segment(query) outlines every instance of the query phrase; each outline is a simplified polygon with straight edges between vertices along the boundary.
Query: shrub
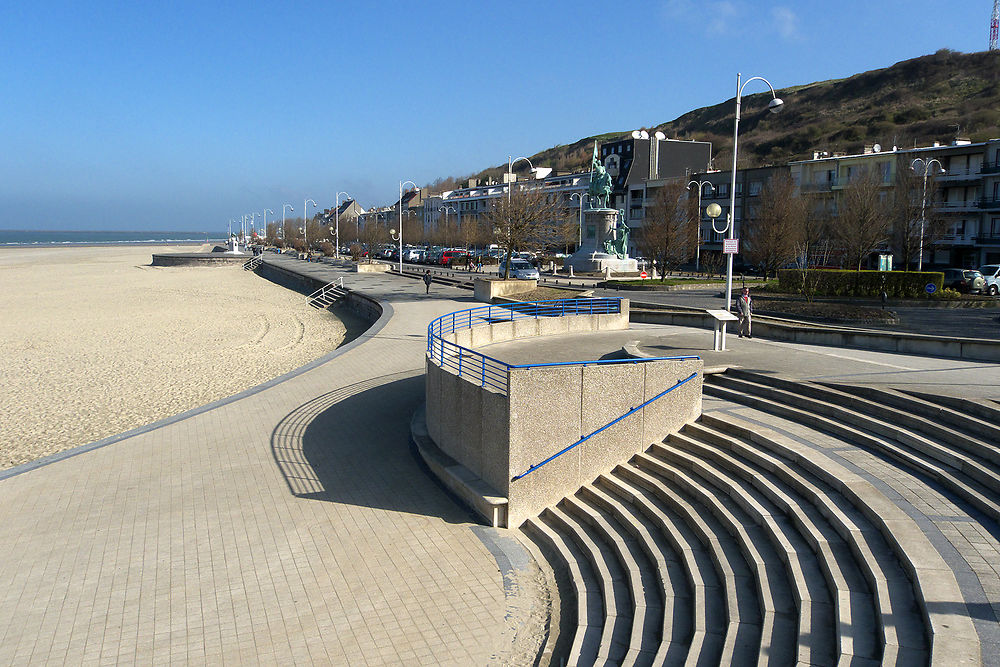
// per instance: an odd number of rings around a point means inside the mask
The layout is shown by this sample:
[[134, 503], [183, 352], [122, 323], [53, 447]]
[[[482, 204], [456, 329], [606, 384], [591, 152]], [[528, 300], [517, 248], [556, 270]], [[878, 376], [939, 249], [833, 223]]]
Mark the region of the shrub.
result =
[[[929, 282], [937, 287], [936, 294], [940, 294], [943, 286], [944, 275], [940, 272], [908, 272], [896, 271], [888, 272], [872, 271], [824, 270], [815, 269], [809, 271], [809, 280], [817, 296], [846, 296], [879, 297], [883, 286], [890, 298], [916, 298], [928, 296], [924, 288]], [[802, 292], [803, 272], [797, 269], [784, 269], [779, 271], [779, 286], [783, 291]]]
[[325, 241], [318, 244], [318, 249], [322, 252], [324, 256], [335, 256], [335, 252], [332, 242]]
[[307, 248], [304, 240], [296, 238], [290, 241], [290, 244], [292, 248], [299, 252], [305, 252]]

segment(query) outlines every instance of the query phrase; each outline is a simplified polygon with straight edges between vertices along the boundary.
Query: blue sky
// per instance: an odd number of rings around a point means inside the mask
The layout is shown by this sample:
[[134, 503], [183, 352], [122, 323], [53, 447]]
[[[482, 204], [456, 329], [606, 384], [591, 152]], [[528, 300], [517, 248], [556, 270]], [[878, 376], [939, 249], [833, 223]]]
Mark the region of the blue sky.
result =
[[737, 71], [767, 77], [776, 88], [847, 76], [946, 48], [967, 52], [986, 50], [992, 2], [864, 1], [667, 0], [660, 2], [390, 2], [174, 3], [42, 2], [0, 4], [0, 228], [222, 231], [230, 218], [291, 203], [298, 215], [307, 196], [327, 208], [342, 189], [366, 206], [394, 200], [400, 179], [426, 183], [440, 176], [461, 175], [590, 135], [665, 122], [695, 108], [732, 98]]

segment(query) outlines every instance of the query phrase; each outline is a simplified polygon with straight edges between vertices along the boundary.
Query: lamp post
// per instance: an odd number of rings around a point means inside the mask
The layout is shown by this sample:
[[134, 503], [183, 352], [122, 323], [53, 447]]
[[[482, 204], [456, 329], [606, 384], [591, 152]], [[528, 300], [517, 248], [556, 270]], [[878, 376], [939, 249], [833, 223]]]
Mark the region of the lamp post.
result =
[[252, 237], [256, 235], [255, 233], [254, 220], [255, 220], [257, 215], [260, 215], [255, 212], [254, 212], [250, 214], [251, 236]]
[[666, 139], [666, 135], [660, 131], [655, 131], [652, 136], [645, 130], [636, 130], [631, 133], [633, 139], [649, 140], [650, 144], [648, 174], [648, 180], [653, 180], [658, 178], [658, 157], [659, 141]]
[[290, 211], [294, 212], [294, 208], [291, 204], [283, 204], [282, 213], [282, 218], [281, 239], [284, 240], [284, 230], [286, 222], [286, 218], [285, 216], [286, 212], [286, 208]]
[[934, 158], [927, 160], [923, 158], [915, 158], [911, 163], [911, 170], [916, 171], [916, 164], [921, 162], [923, 174], [922, 178], [923, 184], [921, 206], [921, 215], [918, 258], [918, 272], [922, 270], [923, 247], [925, 224], [926, 194], [928, 173], [934, 164], [936, 163], [941, 173], [946, 173], [946, 170], [938, 159]]
[[266, 216], [269, 211], [274, 216], [274, 211], [270, 209], [266, 208], [263, 211], [263, 226], [265, 237], [267, 237], [267, 227]]
[[308, 254], [309, 250], [307, 236], [307, 207], [310, 202], [312, 203], [314, 207], [318, 206], [316, 202], [310, 198], [306, 198], [304, 201], [303, 210], [303, 239], [305, 246], [305, 250]]
[[439, 206], [439, 211], [444, 211], [445, 217], [445, 230], [447, 235], [448, 223], [448, 211], [450, 211], [454, 214], [458, 214], [455, 208], [449, 205], [445, 205], [440, 207]]
[[340, 205], [339, 198], [342, 193], [345, 197], [345, 201], [352, 201], [349, 194], [343, 191], [339, 191], [336, 195], [335, 214], [335, 238], [336, 244], [335, 255], [339, 260], [339, 253], [340, 249], [339, 240], [339, 209]]
[[703, 187], [707, 185], [710, 190], [714, 190], [713, 183], [706, 181], [700, 181], [690, 180], [687, 185], [688, 188], [695, 184], [698, 188], [698, 212], [696, 222], [697, 227], [696, 246], [696, 273], [700, 273], [700, 233], [701, 215], [702, 193]]
[[398, 219], [399, 221], [399, 235], [398, 239], [399, 247], [399, 271], [402, 275], [403, 249], [403, 223], [402, 206], [403, 186], [407, 184], [411, 184], [418, 193], [420, 189], [413, 180], [399, 181]]
[[535, 170], [529, 158], [523, 156], [516, 158], [509, 156], [508, 165], [508, 176], [507, 180], [508, 192], [508, 204], [511, 200], [511, 192], [513, 180], [513, 174], [512, 169], [513, 165], [522, 160], [526, 161], [529, 165], [530, 171], [534, 172]]
[[[768, 86], [772, 95], [772, 99], [768, 104], [768, 110], [772, 113], [778, 113], [783, 105], [783, 101], [776, 97], [772, 84], [762, 77], [752, 77], [741, 83], [741, 73], [737, 74], [737, 91], [735, 105], [734, 138], [730, 194], [730, 207], [727, 225], [728, 229], [727, 238], [732, 241], [735, 237], [735, 207], [738, 137], [741, 108], [741, 98], [743, 90], [748, 83], [755, 80], [760, 80]], [[733, 272], [733, 253], [728, 253], [727, 266], [727, 274], [725, 311], [729, 312], [731, 308], [732, 280]], [[723, 338], [724, 340], [725, 323], [723, 323]], [[713, 229], [715, 229], [714, 220], [713, 221]]]
[[570, 198], [571, 202], [574, 196], [575, 197], [579, 198], [579, 221], [578, 244], [578, 251], [582, 244], [583, 209], [583, 205], [585, 198], [589, 197], [589, 193], [571, 193]]
[[[397, 229], [390, 229], [390, 235], [393, 241], [398, 240], [400, 245], [399, 254], [399, 262], [398, 260], [400, 274], [402, 274], [403, 253], [402, 248], [402, 218], [399, 219], [400, 227], [397, 238]], [[407, 210], [402, 213], [414, 216], [416, 215], [412, 210]]]

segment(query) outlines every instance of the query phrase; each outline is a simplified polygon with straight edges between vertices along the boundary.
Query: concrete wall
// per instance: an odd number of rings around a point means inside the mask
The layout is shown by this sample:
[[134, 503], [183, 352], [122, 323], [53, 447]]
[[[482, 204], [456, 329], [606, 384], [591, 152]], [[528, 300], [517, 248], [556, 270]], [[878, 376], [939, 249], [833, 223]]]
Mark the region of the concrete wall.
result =
[[152, 254], [151, 266], [207, 266], [230, 267], [236, 265], [241, 265], [253, 257], [250, 255], [229, 255], [222, 253], [176, 253], [172, 254]]
[[[655, 361], [633, 364], [551, 367], [512, 370], [509, 397], [509, 464], [505, 494], [508, 498], [508, 525], [513, 527], [586, 484], [697, 418], [701, 413], [703, 361], [696, 359], [679, 361]], [[672, 386], [696, 372], [696, 378], [519, 480], [509, 480]]]
[[[439, 449], [467, 470], [470, 481], [483, 482], [493, 494], [508, 497], [507, 526], [515, 526], [609, 470], [698, 417], [701, 412], [702, 360], [692, 360], [511, 369], [507, 395], [476, 384], [426, 359], [426, 421], [428, 433]], [[620, 329], [627, 328], [627, 307], [621, 315], [578, 316], [517, 320], [457, 333], [454, 338], [461, 343], [483, 344], [513, 338], [583, 330]], [[524, 478], [512, 483], [512, 478], [696, 372], [695, 379]]]
[[[263, 278], [304, 295], [308, 295], [325, 285], [324, 281], [294, 272], [273, 264], [262, 262], [255, 272]], [[372, 324], [381, 317], [383, 310], [377, 301], [357, 292], [349, 291], [341, 302], [355, 314]]]
[[529, 292], [537, 288], [537, 280], [518, 280], [514, 279], [508, 280], [477, 278], [474, 282], [474, 298], [478, 301], [488, 303], [492, 303], [493, 299], [497, 297], [506, 296], [522, 293]]
[[[993, 362], [1000, 362], [1000, 341], [934, 336], [897, 332], [849, 329], [845, 327], [814, 325], [804, 325], [755, 315], [753, 325], [754, 336], [797, 343], [859, 348], [872, 350]], [[643, 323], [669, 324], [710, 329], [714, 327], [714, 319], [703, 312], [693, 311], [674, 311], [638, 308], [630, 311], [630, 321]], [[706, 349], [710, 349], [711, 341], [707, 339]]]

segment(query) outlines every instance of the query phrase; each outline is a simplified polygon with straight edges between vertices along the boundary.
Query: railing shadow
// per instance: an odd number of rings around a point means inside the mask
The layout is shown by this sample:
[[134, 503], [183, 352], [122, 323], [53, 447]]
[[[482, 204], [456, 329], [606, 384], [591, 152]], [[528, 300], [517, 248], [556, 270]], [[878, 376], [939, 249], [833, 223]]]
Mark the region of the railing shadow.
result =
[[271, 434], [272, 455], [292, 494], [302, 498], [440, 518], [450, 523], [467, 523], [470, 519], [468, 513], [447, 496], [422, 468], [410, 445], [409, 423], [412, 415], [424, 398], [424, 375], [408, 372], [375, 378], [344, 387], [320, 396], [298, 407], [283, 418]]

